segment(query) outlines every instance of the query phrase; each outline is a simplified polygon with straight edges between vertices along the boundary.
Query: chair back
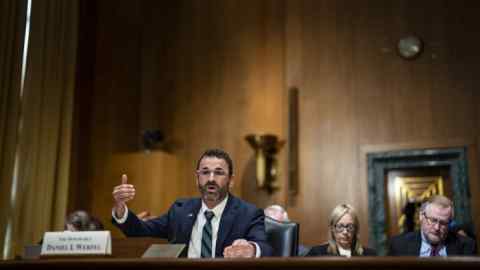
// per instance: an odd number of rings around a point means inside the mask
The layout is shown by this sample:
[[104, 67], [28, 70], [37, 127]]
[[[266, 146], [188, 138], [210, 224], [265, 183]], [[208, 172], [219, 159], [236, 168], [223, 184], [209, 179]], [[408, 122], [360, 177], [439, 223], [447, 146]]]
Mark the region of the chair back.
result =
[[294, 222], [281, 222], [266, 216], [265, 219], [265, 228], [267, 236], [267, 242], [272, 246], [273, 250], [273, 256], [287, 257], [292, 256], [297, 256], [298, 252], [299, 232], [299, 224]]

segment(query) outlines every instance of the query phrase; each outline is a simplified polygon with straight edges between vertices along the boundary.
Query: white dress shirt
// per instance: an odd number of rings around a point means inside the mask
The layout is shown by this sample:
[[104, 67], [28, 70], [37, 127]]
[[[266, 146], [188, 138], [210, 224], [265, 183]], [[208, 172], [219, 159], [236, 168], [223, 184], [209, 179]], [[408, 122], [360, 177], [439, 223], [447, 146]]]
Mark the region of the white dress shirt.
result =
[[[433, 247], [431, 245], [426, 239], [422, 231], [421, 234], [421, 240], [422, 238], [420, 252], [419, 257], [430, 257], [431, 252]], [[440, 248], [438, 251], [438, 256], [443, 256], [443, 257], [447, 256], [447, 252], [446, 247], [445, 245], [441, 244]]]
[[339, 246], [337, 246], [338, 248], [339, 254], [340, 256], [344, 256], [350, 258], [351, 256], [351, 249], [344, 249]]

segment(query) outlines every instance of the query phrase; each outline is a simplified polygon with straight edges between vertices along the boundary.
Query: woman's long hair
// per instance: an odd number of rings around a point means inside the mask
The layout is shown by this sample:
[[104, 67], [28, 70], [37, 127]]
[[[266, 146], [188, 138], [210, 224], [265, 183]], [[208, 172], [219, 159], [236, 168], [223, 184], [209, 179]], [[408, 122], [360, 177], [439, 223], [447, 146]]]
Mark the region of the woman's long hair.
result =
[[338, 245], [335, 239], [334, 230], [335, 230], [335, 226], [341, 218], [347, 214], [351, 216], [354, 222], [354, 228], [351, 246], [351, 252], [352, 256], [359, 255], [363, 255], [364, 250], [360, 243], [359, 230], [359, 222], [357, 214], [355, 209], [351, 205], [347, 204], [340, 204], [335, 207], [332, 211], [329, 221], [329, 242], [328, 240], [329, 245], [327, 249], [328, 254], [339, 256]]

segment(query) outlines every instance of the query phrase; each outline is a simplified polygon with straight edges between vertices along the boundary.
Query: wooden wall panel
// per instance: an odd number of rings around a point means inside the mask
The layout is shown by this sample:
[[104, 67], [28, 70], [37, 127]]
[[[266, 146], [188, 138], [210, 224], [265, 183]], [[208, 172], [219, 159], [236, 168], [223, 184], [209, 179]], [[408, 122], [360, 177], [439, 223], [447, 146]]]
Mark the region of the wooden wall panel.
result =
[[[185, 197], [198, 195], [194, 171], [198, 157], [206, 148], [221, 147], [230, 153], [235, 163], [236, 184], [233, 193], [245, 198], [261, 199], [256, 201], [264, 206], [275, 201], [283, 202], [283, 191], [279, 191], [272, 197], [256, 190], [252, 166], [254, 153], [243, 137], [250, 133], [273, 133], [285, 140], [286, 128], [283, 119], [286, 112], [283, 76], [283, 58], [284, 42], [283, 17], [284, 7], [273, 0], [265, 1], [102, 1], [95, 4], [98, 19], [96, 25], [96, 47], [94, 65], [95, 72], [92, 95], [84, 95], [78, 101], [82, 104], [91, 104], [91, 116], [88, 120], [90, 129], [78, 131], [91, 139], [83, 141], [85, 149], [79, 149], [79, 155], [88, 156], [84, 183], [78, 185], [91, 187], [89, 196], [96, 199], [86, 202], [74, 202], [72, 208], [86, 208], [101, 216], [109, 215], [108, 208], [103, 205], [111, 195], [107, 190], [117, 184], [120, 176], [112, 178], [108, 160], [112, 155], [137, 153], [141, 151], [140, 136], [145, 129], [161, 129], [166, 135], [167, 145], [166, 150], [177, 158], [178, 172], [174, 179], [168, 179], [180, 188], [179, 193]], [[279, 180], [284, 182], [286, 173], [281, 172]], [[284, 150], [279, 161], [285, 162]], [[165, 177], [172, 175], [165, 171]]]
[[[478, 108], [479, 94], [474, 90], [478, 83], [474, 82], [476, 58], [470, 44], [479, 44], [479, 38], [470, 39], [468, 33], [473, 26], [475, 15], [470, 11], [463, 11], [464, 6], [448, 1], [287, 1], [286, 22], [286, 69], [287, 87], [297, 86], [300, 90], [300, 171], [301, 187], [298, 204], [291, 209], [292, 216], [302, 224], [302, 236], [308, 244], [327, 241], [327, 224], [330, 211], [338, 203], [352, 203], [360, 212], [363, 242], [367, 243], [368, 229], [368, 197], [365, 177], [366, 169], [358, 152], [362, 146], [425, 141], [441, 141], [440, 145], [448, 147], [448, 140], [463, 138], [467, 140], [478, 137]], [[425, 40], [425, 53], [416, 61], [406, 61], [396, 56], [395, 47], [398, 39], [413, 32]], [[471, 180], [474, 208], [478, 208], [478, 163], [472, 162]]]
[[[186, 193], [192, 195], [197, 193], [193, 176], [194, 166], [200, 154], [208, 147], [220, 147], [226, 149], [232, 156], [235, 162], [236, 185], [234, 189], [237, 195], [242, 195], [245, 185], [245, 168], [253, 156], [253, 152], [244, 140], [244, 136], [250, 133], [273, 133], [284, 139], [285, 134], [284, 130], [283, 115], [286, 111], [282, 105], [285, 101], [283, 85], [283, 7], [274, 1], [179, 1], [173, 10], [174, 14], [169, 16], [172, 20], [166, 21], [162, 16], [150, 15], [142, 43], [146, 49], [142, 49], [142, 70], [153, 69], [158, 76], [153, 75], [142, 80], [142, 92], [152, 105], [139, 108], [143, 119], [158, 112], [158, 116], [152, 123], [165, 129], [170, 140], [173, 153], [181, 157], [184, 181], [188, 181]], [[156, 14], [164, 8], [163, 2], [152, 2], [148, 9], [152, 10], [150, 14]], [[154, 33], [166, 33], [166, 39], [154, 38]]]
[[[114, 187], [118, 179], [106, 179], [109, 156], [121, 153], [134, 153], [140, 151], [139, 136], [144, 129], [159, 128], [166, 132], [169, 151], [178, 161], [178, 173], [173, 181], [185, 197], [197, 194], [193, 172], [197, 158], [206, 147], [221, 147], [231, 153], [236, 165], [237, 184], [234, 193], [263, 207], [272, 202], [285, 203], [287, 191], [283, 188], [272, 196], [257, 191], [254, 185], [253, 152], [243, 138], [250, 133], [274, 133], [284, 140], [287, 135], [287, 89], [294, 86], [299, 88], [299, 168], [300, 190], [295, 204], [287, 206], [291, 217], [302, 224], [302, 243], [315, 244], [327, 240], [327, 224], [330, 211], [336, 204], [346, 202], [357, 207], [361, 216], [362, 238], [366, 244], [368, 235], [366, 170], [361, 149], [366, 146], [389, 145], [450, 145], [451, 141], [467, 141], [476, 150], [471, 153], [470, 175], [475, 221], [479, 225], [480, 188], [478, 174], [478, 145], [480, 118], [477, 70], [479, 38], [476, 34], [476, 3], [472, 1], [291, 0], [209, 1], [192, 0], [172, 1], [104, 1], [94, 3], [98, 19], [95, 25], [94, 79], [91, 91], [86, 91], [79, 102], [91, 109], [89, 118], [80, 124], [79, 136], [87, 136], [79, 145], [80, 155], [77, 186], [89, 186], [88, 198], [111, 196], [94, 188], [98, 185]], [[425, 40], [425, 53], [415, 61], [406, 61], [398, 57], [395, 50], [397, 40], [413, 32]], [[279, 153], [282, 185], [286, 184], [286, 148]], [[76, 201], [76, 205], [85, 205], [87, 209], [101, 209], [89, 202]], [[110, 215], [103, 210], [98, 215]]]
[[[126, 153], [114, 154], [108, 157], [104, 177], [105, 181], [99, 181], [96, 187], [96, 192], [100, 195], [93, 198], [92, 209], [93, 213], [111, 213], [112, 205], [112, 201], [111, 194], [113, 190], [113, 185], [119, 185], [121, 182], [119, 175], [126, 173], [128, 177], [128, 183], [135, 186], [136, 194], [135, 199], [127, 203], [128, 207], [137, 213], [144, 211], [149, 211], [152, 216], [158, 216], [166, 212], [175, 200], [184, 196], [182, 183], [175, 183], [178, 178], [179, 166], [177, 159], [174, 155], [161, 152], [156, 152], [144, 153], [138, 152], [136, 153]], [[101, 215], [100, 218], [107, 228], [113, 232], [113, 237], [121, 236], [121, 232], [110, 223], [111, 215]]]

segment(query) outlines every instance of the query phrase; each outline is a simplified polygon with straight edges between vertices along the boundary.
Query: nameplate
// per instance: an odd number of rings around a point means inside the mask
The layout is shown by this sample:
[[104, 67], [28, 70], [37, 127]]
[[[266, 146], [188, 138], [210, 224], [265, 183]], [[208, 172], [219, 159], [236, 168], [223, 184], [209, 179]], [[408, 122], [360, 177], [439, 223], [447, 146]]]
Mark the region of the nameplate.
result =
[[65, 231], [63, 232], [46, 232], [44, 235], [41, 251], [41, 256], [86, 255], [111, 255], [111, 238], [110, 231], [85, 231], [77, 232]]

